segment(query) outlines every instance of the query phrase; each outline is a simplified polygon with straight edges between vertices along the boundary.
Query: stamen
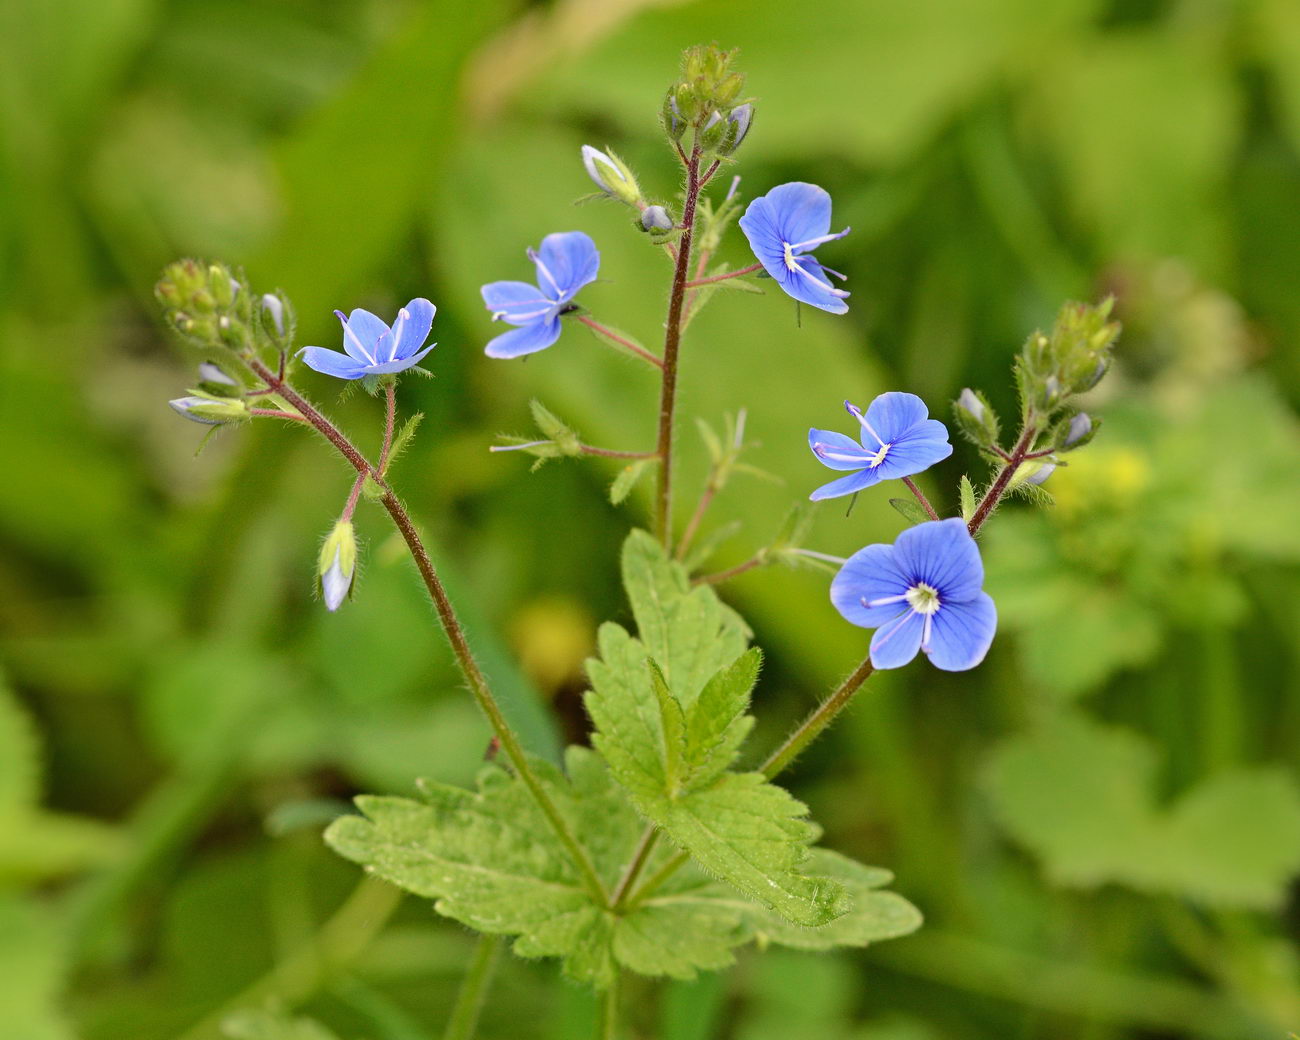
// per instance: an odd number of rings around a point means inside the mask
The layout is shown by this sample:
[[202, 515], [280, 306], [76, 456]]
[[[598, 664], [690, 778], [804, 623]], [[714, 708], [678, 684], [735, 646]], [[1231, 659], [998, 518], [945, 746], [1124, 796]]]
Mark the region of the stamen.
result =
[[862, 426], [880, 444], [882, 448], [887, 448], [888, 444], [872, 427], [867, 420], [863, 411], [855, 406], [850, 401], [845, 401], [845, 408]]
[[819, 279], [814, 275], [800, 266], [790, 252], [791, 247], [787, 246], [787, 267], [812, 282], [825, 292], [837, 297], [846, 298], [851, 294], [847, 291], [836, 289]]
[[336, 309], [334, 313], [340, 320], [343, 326], [345, 338], [349, 339], [365, 357], [371, 364], [377, 364], [376, 359], [365, 347], [352, 329], [345, 314], [341, 311]]
[[546, 279], [550, 284], [554, 292], [558, 295], [562, 294], [562, 291], [556, 280], [535, 250], [528, 249], [528, 257], [536, 266], [540, 275]]
[[921, 648], [927, 655], [930, 651], [933, 618], [934, 614], [926, 614], [924, 624], [921, 642]]
[[[884, 646], [904, 625], [915, 613], [915, 611], [909, 610], [899, 615], [898, 619], [894, 622], [889, 622], [894, 626], [877, 643], [873, 638], [872, 645], [872, 650], [877, 649]], [[884, 625], [877, 633], [884, 630]]]
[[885, 597], [869, 601], [864, 597], [861, 602], [864, 607], [870, 609], [905, 601], [907, 598], [907, 593]]
[[526, 322], [538, 317], [548, 314], [553, 308], [554, 304], [552, 300], [552, 305], [539, 310], [522, 313], [513, 313], [507, 308], [492, 313], [491, 320], [496, 321], [503, 318], [507, 318], [512, 321], [521, 322]]
[[822, 263], [822, 270], [836, 277], [842, 281], [847, 281], [847, 276], [844, 274], [828, 267]]
[[410, 319], [409, 309], [402, 307], [399, 311], [391, 330], [391, 344], [388, 361], [396, 360], [396, 355], [402, 331]]
[[828, 445], [818, 441], [813, 448], [814, 452], [821, 459], [841, 462], [871, 464], [869, 456], [832, 450]]
[[847, 227], [839, 233], [831, 233], [803, 242], [791, 245], [787, 244], [787, 248], [803, 252], [830, 241], [836, 240], [843, 237], [848, 234], [851, 229]]

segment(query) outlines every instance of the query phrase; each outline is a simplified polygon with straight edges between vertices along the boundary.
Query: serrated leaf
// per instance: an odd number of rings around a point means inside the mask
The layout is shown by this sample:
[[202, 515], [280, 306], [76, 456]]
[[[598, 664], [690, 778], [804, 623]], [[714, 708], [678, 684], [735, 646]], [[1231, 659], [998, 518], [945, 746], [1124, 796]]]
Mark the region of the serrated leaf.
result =
[[685, 765], [687, 779], [693, 786], [702, 786], [712, 781], [733, 764], [743, 743], [753, 726], [754, 719], [746, 713], [762, 661], [761, 650], [752, 647], [728, 667], [715, 674], [701, 692], [687, 722], [686, 734]]
[[[713, 970], [731, 963], [731, 948], [748, 940], [739, 914], [733, 906], [648, 904], [617, 916], [594, 904], [523, 783], [493, 765], [482, 772], [477, 793], [439, 785], [424, 785], [426, 802], [400, 798], [359, 798], [365, 816], [338, 819], [326, 832], [326, 841], [339, 853], [407, 890], [435, 900], [435, 910], [481, 931], [517, 936], [513, 950], [524, 957], [558, 956], [570, 976], [599, 986], [609, 984], [617, 963], [643, 974], [691, 979], [698, 970]], [[636, 846], [644, 825], [598, 756], [587, 749], [571, 747], [567, 752], [568, 782], [554, 768], [535, 764], [546, 787], [588, 851], [608, 890], [612, 890]], [[662, 846], [650, 860], [650, 870], [662, 864], [672, 852]], [[685, 879], [678, 877], [664, 886], [660, 893], [671, 894]]]
[[686, 752], [686, 721], [681, 706], [671, 692], [661, 669], [653, 659], [647, 659], [646, 663], [660, 712], [660, 726], [663, 742], [663, 762], [666, 783], [670, 791], [676, 791], [681, 778], [682, 760]]
[[[843, 912], [842, 888], [831, 880], [810, 876], [805, 867], [809, 846], [817, 834], [800, 802], [756, 773], [722, 773], [748, 723], [736, 721], [736, 711], [756, 673], [758, 657], [744, 654], [747, 634], [742, 622], [706, 585], [692, 588], [684, 570], [648, 535], [637, 530], [624, 542], [623, 577], [641, 638], [636, 639], [615, 623], [602, 626], [598, 635], [600, 658], [587, 664], [592, 686], [585, 703], [597, 729], [592, 742], [608, 763], [613, 777], [628, 790], [636, 807], [708, 871], [796, 923], [816, 926]], [[669, 695], [689, 720], [697, 718], [696, 775], [678, 778], [669, 760], [661, 702]], [[657, 690], [645, 660], [653, 660], [663, 676], [663, 689]], [[699, 706], [707, 688], [710, 693], [703, 709]]]
[[609, 497], [611, 504], [618, 505], [625, 501], [653, 460], [644, 459], [633, 462], [621, 469], [610, 486]]
[[927, 522], [929, 518], [924, 510], [916, 500], [907, 498], [889, 498], [889, 504], [911, 524], [916, 525]]
[[968, 476], [964, 475], [960, 478], [959, 489], [960, 512], [963, 520], [969, 521], [976, 511], [977, 503], [973, 486]]
[[0, 900], [0, 978], [4, 979], [3, 1027], [5, 1036], [23, 1040], [73, 1040], [74, 1032], [59, 1008], [59, 992], [63, 985], [64, 961], [59, 925], [34, 904], [3, 896]]

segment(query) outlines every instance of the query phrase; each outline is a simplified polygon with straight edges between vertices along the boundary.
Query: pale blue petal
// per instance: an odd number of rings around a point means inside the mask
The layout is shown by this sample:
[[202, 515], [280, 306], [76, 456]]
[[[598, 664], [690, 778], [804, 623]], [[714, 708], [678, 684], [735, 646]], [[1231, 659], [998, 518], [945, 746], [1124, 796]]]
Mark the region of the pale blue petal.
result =
[[542, 290], [525, 282], [490, 282], [478, 291], [483, 295], [483, 301], [494, 317], [499, 314], [502, 321], [508, 321], [512, 325], [528, 325], [538, 320], [536, 312], [555, 306], [555, 301], [548, 298]]
[[905, 600], [876, 607], [866, 607], [862, 603], [905, 595], [911, 584], [905, 574], [897, 568], [892, 545], [874, 544], [861, 549], [850, 557], [832, 581], [830, 595], [832, 603], [845, 619], [853, 624], [866, 628], [875, 628], [885, 624], [904, 610], [910, 609]]
[[928, 655], [934, 666], [947, 671], [959, 671], [973, 668], [983, 660], [990, 646], [996, 630], [997, 620], [996, 606], [990, 596], [981, 592], [973, 599], [965, 602], [945, 604], [934, 614]]
[[408, 357], [420, 349], [429, 335], [436, 308], [428, 299], [417, 298], [410, 301], [405, 308], [401, 309], [392, 326], [387, 360], [391, 361]]
[[891, 445], [885, 459], [879, 467], [881, 480], [898, 479], [920, 473], [951, 455], [953, 451], [952, 445], [946, 441], [905, 439]]
[[837, 479], [814, 490], [809, 496], [811, 501], [818, 501], [852, 494], [879, 483], [880, 477], [877, 470], [866, 469]]
[[765, 196], [771, 208], [776, 231], [782, 240], [793, 245], [824, 236], [829, 232], [831, 221], [831, 196], [819, 186], [803, 182], [790, 182], [774, 188]]
[[[596, 279], [599, 268], [599, 253], [592, 238], [582, 231], [549, 234], [544, 238], [536, 256], [554, 278], [558, 286], [559, 295], [555, 298], [562, 302], [568, 301], [580, 288]], [[549, 292], [552, 287], [539, 267], [538, 286]]]
[[559, 319], [553, 318], [517, 328], [498, 336], [489, 342], [485, 348], [485, 352], [490, 358], [509, 359], [533, 353], [549, 347], [559, 338], [561, 327]]
[[756, 257], [763, 265], [768, 274], [779, 280], [786, 271], [784, 260], [784, 247], [777, 228], [775, 212], [765, 196], [761, 196], [751, 201], [739, 224]]
[[309, 346], [302, 349], [299, 354], [307, 365], [315, 371], [348, 380], [361, 378], [365, 373], [365, 367], [363, 363], [343, 353], [314, 346]]
[[407, 358], [398, 358], [388, 362], [363, 367], [365, 374], [374, 375], [397, 373], [413, 367], [419, 363], [437, 344], [433, 343], [421, 351]]
[[970, 601], [979, 595], [983, 582], [983, 566], [977, 546], [960, 517], [916, 525], [901, 533], [895, 542], [896, 562], [899, 568], [916, 582], [923, 582], [938, 591], [942, 611], [949, 603]]
[[[923, 400], [915, 394], [901, 392], [887, 392], [876, 397], [866, 410], [866, 420], [885, 442], [892, 443], [900, 439], [914, 427], [926, 421], [928, 410]], [[863, 444], [869, 444], [870, 435], [864, 428]]]
[[345, 319], [341, 311], [335, 312], [344, 325], [344, 350], [356, 360], [368, 364], [376, 362], [380, 356], [376, 353], [380, 341], [389, 331], [389, 327], [377, 315], [357, 307]]
[[919, 650], [924, 628], [924, 616], [905, 607], [900, 620], [890, 622], [877, 629], [871, 641], [870, 654], [872, 664], [878, 669], [888, 669], [900, 667], [911, 661]]
[[779, 271], [768, 270], [787, 294], [797, 300], [830, 313], [840, 314], [847, 312], [848, 306], [844, 299], [850, 294], [834, 288], [823, 272], [819, 263], [810, 255], [796, 257], [795, 261], [806, 274], [791, 270], [783, 261]]
[[[836, 432], [812, 428], [809, 432], [809, 444], [814, 454], [823, 465], [836, 470], [860, 470], [868, 466], [875, 453], [866, 451], [852, 438]], [[849, 460], [825, 458], [816, 452], [819, 444], [837, 454], [849, 456]]]

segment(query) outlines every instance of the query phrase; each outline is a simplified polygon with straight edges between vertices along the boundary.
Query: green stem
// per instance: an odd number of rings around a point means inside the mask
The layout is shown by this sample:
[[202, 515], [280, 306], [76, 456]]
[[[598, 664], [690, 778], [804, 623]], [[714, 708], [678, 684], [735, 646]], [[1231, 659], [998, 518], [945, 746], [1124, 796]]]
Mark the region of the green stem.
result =
[[618, 1033], [619, 989], [619, 976], [616, 972], [608, 987], [602, 992], [597, 1036], [599, 1040], [616, 1040]]
[[658, 536], [666, 549], [671, 549], [672, 535], [672, 448], [679, 351], [682, 328], [683, 306], [685, 300], [696, 211], [701, 185], [699, 168], [700, 153], [697, 145], [686, 161], [687, 180], [681, 228], [670, 295], [662, 363], [663, 369], [658, 430], [657, 451], [661, 461], [658, 486], [656, 523]]
[[501, 936], [484, 934], [479, 936], [471, 962], [458, 992], [455, 1004], [443, 1035], [443, 1040], [472, 1040], [475, 1034], [480, 1015], [495, 969], [502, 943]]
[[268, 972], [183, 1033], [177, 1040], [221, 1040], [225, 1035], [221, 1025], [234, 1011], [259, 1007], [271, 999], [290, 1007], [302, 1004], [343, 968], [354, 961], [380, 932], [401, 901], [401, 891], [385, 882], [366, 877], [314, 937], [276, 965]]
[[585, 848], [578, 842], [569, 825], [537, 777], [517, 736], [507, 721], [469, 646], [465, 633], [429, 555], [408, 512], [379, 473], [337, 427], [291, 387], [255, 358], [250, 361], [251, 368], [332, 443], [360, 474], [369, 474], [385, 492], [381, 502], [405, 541], [437, 612], [444, 633], [475, 699], [484, 713], [516, 773], [525, 784], [570, 856], [587, 889], [600, 906], [608, 906], [607, 893]]

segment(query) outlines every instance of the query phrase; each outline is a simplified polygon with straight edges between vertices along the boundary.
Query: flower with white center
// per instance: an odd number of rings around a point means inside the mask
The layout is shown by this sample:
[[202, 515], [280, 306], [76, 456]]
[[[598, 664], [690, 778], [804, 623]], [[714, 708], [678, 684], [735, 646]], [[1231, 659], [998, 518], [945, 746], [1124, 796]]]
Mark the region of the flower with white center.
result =
[[844, 313], [848, 309], [845, 299], [850, 293], [833, 287], [826, 272], [843, 280], [844, 276], [822, 265], [809, 251], [823, 244], [844, 237], [850, 229], [831, 234], [831, 197], [824, 189], [808, 183], [793, 182], [778, 186], [750, 203], [739, 223], [755, 255], [766, 271], [786, 293], [795, 299], [831, 313]]
[[348, 380], [360, 379], [366, 376], [397, 373], [415, 366], [435, 347], [436, 343], [421, 349], [429, 334], [436, 307], [427, 299], [415, 298], [400, 310], [391, 328], [373, 313], [359, 308], [346, 315], [341, 311], [334, 311], [343, 326], [344, 353], [315, 346], [304, 347], [299, 353], [308, 366], [319, 372]]
[[982, 590], [983, 568], [978, 548], [962, 520], [954, 518], [920, 524], [901, 533], [893, 545], [878, 544], [867, 546], [850, 557], [832, 582], [830, 595], [833, 605], [852, 624], [876, 630], [870, 645], [871, 664], [880, 669], [901, 667], [923, 651], [935, 666], [946, 671], [968, 670], [982, 662], [996, 631], [997, 615], [993, 600]]
[[498, 281], [482, 286], [481, 295], [494, 321], [502, 321], [518, 327], [496, 337], [487, 344], [485, 352], [489, 357], [509, 359], [540, 351], [556, 342], [561, 332], [560, 317], [578, 291], [597, 277], [600, 257], [592, 239], [582, 231], [548, 234], [537, 250], [528, 249], [527, 254], [537, 270], [537, 285], [516, 281]]
[[809, 430], [809, 444], [814, 455], [829, 469], [854, 471], [819, 488], [809, 496], [815, 501], [852, 494], [885, 480], [911, 476], [948, 457], [953, 452], [946, 427], [938, 420], [930, 419], [925, 403], [914, 394], [888, 391], [874, 399], [865, 412], [846, 401], [845, 409], [858, 420], [861, 427], [859, 441], [840, 433], [813, 428]]

